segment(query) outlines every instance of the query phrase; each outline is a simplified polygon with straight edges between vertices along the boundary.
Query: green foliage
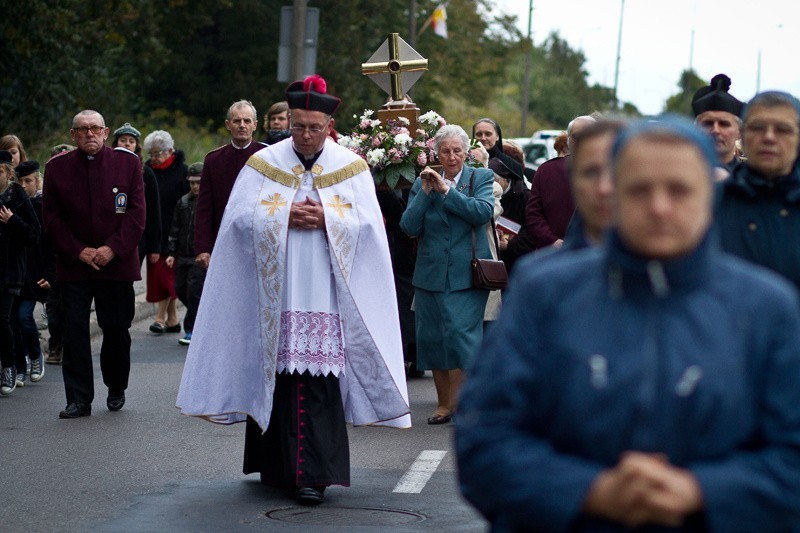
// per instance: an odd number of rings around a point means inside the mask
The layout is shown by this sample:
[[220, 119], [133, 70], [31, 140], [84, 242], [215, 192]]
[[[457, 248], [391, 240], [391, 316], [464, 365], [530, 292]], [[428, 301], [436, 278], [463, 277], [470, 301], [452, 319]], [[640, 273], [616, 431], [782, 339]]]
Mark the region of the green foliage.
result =
[[[16, 132], [24, 141], [28, 152], [46, 160], [49, 146], [67, 141], [71, 117], [84, 107], [100, 110], [111, 130], [128, 120], [144, 133], [162, 128], [171, 132], [190, 160], [198, 160], [204, 153], [227, 140], [227, 132], [222, 128], [225, 111], [234, 100], [247, 99], [254, 103], [262, 118], [270, 104], [283, 99], [285, 84], [276, 81], [281, 6], [292, 4], [286, 0], [114, 0], [25, 0], [25, 16], [9, 16], [0, 21], [0, 134]], [[419, 37], [414, 47], [429, 60], [430, 70], [414, 88], [413, 96], [420, 109], [436, 109], [451, 123], [461, 123], [468, 131], [475, 119], [489, 115], [503, 123], [507, 137], [518, 128], [525, 57], [530, 52], [533, 68], [528, 125], [532, 129], [564, 126], [572, 116], [610, 107], [611, 89], [586, 83], [585, 58], [554, 33], [545, 44], [531, 50], [516, 28], [515, 17], [495, 14], [493, 0], [451, 0], [447, 6], [449, 39], [442, 39], [429, 29]], [[392, 31], [408, 39], [408, 2], [311, 0], [310, 6], [321, 8], [317, 69], [328, 81], [331, 92], [342, 98], [337, 128], [346, 132], [352, 125], [347, 118], [367, 107], [376, 108], [386, 100], [386, 94], [361, 75], [361, 66]], [[417, 0], [418, 29], [441, 0]]]
[[691, 107], [691, 103], [694, 93], [702, 87], [709, 84], [699, 77], [695, 71], [691, 70], [684, 70], [681, 74], [678, 84], [680, 91], [667, 99], [665, 107], [665, 112], [676, 113], [692, 117], [694, 116]]

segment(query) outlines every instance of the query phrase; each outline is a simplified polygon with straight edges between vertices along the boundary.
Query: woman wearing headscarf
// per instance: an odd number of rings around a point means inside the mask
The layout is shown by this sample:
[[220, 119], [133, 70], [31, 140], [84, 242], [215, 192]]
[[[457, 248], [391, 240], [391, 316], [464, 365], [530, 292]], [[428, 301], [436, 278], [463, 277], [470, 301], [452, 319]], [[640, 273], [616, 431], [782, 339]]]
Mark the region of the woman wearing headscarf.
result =
[[504, 152], [504, 147], [501, 130], [499, 124], [491, 118], [482, 118], [475, 123], [472, 130], [473, 138], [477, 140], [488, 152], [491, 160], [496, 159], [503, 163], [509, 170], [513, 180], [519, 180], [522, 184], [524, 174], [522, 165]]
[[710, 232], [716, 155], [708, 137], [685, 119], [664, 118], [631, 126], [618, 137], [612, 150], [616, 226], [601, 247], [591, 247], [536, 263], [527, 259], [517, 270], [497, 326], [484, 344], [462, 392], [456, 443], [462, 492], [501, 531], [782, 531], [792, 531], [800, 521], [800, 309], [797, 294], [783, 278], [722, 253]]
[[417, 369], [432, 370], [437, 394], [437, 406], [433, 415], [427, 419], [429, 424], [443, 424], [451, 421], [461, 381], [461, 371], [469, 366], [481, 341], [484, 315], [489, 291], [473, 287], [471, 272], [473, 244], [477, 258], [491, 258], [485, 227], [493, 215], [493, 173], [487, 169], [472, 168], [464, 165], [469, 149], [469, 137], [460, 126], [448, 125], [441, 128], [434, 137], [434, 149], [442, 166], [442, 175], [427, 166], [411, 188], [408, 205], [399, 225], [406, 234], [419, 238], [413, 284], [415, 288], [415, 315], [417, 346]]
[[158, 335], [165, 333], [181, 333], [181, 326], [176, 307], [177, 295], [174, 288], [175, 271], [166, 264], [169, 231], [175, 207], [182, 196], [190, 191], [187, 179], [188, 169], [183, 151], [175, 151], [173, 137], [167, 131], [157, 130], [150, 133], [144, 140], [144, 150], [150, 155], [145, 165], [150, 167], [155, 175], [159, 192], [161, 221], [161, 235], [158, 260], [153, 263], [148, 262], [147, 279], [147, 294], [146, 298], [148, 302], [157, 302], [156, 320], [150, 326], [150, 331]]

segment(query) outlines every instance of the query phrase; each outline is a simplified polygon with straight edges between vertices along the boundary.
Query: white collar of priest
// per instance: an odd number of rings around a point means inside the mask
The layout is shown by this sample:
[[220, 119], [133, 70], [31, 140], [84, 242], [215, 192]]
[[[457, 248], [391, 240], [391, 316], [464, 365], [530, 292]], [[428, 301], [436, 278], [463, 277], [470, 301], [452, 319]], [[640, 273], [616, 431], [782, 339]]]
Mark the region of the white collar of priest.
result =
[[248, 148], [252, 143], [253, 142], [252, 139], [247, 144], [243, 146], [239, 146], [233, 141], [231, 141], [231, 145], [236, 149], [239, 150], [244, 150]]

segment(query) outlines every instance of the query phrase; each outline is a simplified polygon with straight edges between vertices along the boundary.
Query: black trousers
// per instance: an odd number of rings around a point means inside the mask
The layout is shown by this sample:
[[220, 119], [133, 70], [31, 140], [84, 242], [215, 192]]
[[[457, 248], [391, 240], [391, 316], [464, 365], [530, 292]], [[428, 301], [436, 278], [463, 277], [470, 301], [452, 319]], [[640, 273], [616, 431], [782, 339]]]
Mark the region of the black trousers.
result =
[[267, 431], [263, 435], [255, 421], [248, 417], [246, 432], [243, 470], [245, 474], [260, 472], [262, 483], [273, 487], [289, 489], [302, 486], [350, 485], [349, 445], [341, 396], [338, 379], [332, 375], [312, 377], [307, 373], [277, 374], [275, 387], [272, 413]]
[[194, 261], [194, 257], [188, 258], [184, 257], [180, 257], [176, 259], [175, 276], [175, 291], [179, 299], [186, 307], [186, 313], [184, 319], [184, 330], [192, 333], [198, 309], [207, 270], [203, 267]]
[[63, 334], [61, 306], [61, 288], [59, 284], [53, 283], [48, 291], [45, 306], [47, 318], [49, 336], [48, 345], [48, 349], [52, 351], [63, 346]]
[[100, 356], [100, 365], [104, 383], [107, 387], [122, 390], [127, 388], [130, 369], [130, 352], [131, 340], [129, 331], [135, 311], [133, 283], [129, 281], [90, 280], [61, 283], [61, 301], [64, 337], [62, 370], [64, 380], [67, 403], [79, 402], [91, 403], [94, 397], [94, 383], [89, 324], [91, 304], [94, 299], [97, 322], [103, 334]]
[[13, 302], [16, 296], [6, 291], [0, 290], [0, 363], [3, 368], [15, 366], [14, 337], [11, 324], [11, 317]]

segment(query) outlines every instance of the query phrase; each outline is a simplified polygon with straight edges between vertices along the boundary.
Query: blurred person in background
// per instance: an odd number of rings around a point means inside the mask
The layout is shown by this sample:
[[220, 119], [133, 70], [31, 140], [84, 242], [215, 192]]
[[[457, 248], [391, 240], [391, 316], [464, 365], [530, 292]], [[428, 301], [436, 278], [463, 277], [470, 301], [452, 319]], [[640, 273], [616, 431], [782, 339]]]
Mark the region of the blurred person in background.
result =
[[3, 259], [0, 263], [0, 367], [0, 395], [9, 395], [17, 387], [17, 372], [26, 373], [26, 363], [16, 366], [12, 325], [12, 311], [14, 302], [19, 296], [25, 281], [25, 273], [27, 257], [27, 247], [36, 245], [41, 229], [28, 196], [23, 188], [14, 181], [15, 171], [11, 164], [12, 155], [4, 149], [0, 154], [0, 255]]
[[0, 150], [8, 151], [11, 155], [11, 163], [12, 167], [15, 167], [24, 161], [28, 160], [25, 150], [21, 141], [16, 135], [8, 134], [0, 138]]
[[156, 180], [160, 203], [161, 227], [161, 239], [159, 249], [159, 258], [154, 262], [147, 262], [147, 302], [157, 303], [155, 320], [149, 327], [150, 331], [158, 335], [165, 333], [181, 333], [181, 325], [176, 309], [177, 295], [174, 288], [175, 271], [166, 264], [169, 231], [175, 207], [181, 197], [190, 190], [186, 179], [188, 170], [183, 152], [174, 148], [174, 140], [168, 132], [158, 129], [146, 136], [143, 145], [150, 158], [144, 163], [153, 170]]
[[[26, 247], [26, 260], [24, 282], [19, 295], [15, 300], [12, 315], [12, 324], [15, 330], [15, 348], [18, 386], [24, 383], [27, 377], [34, 383], [40, 381], [44, 374], [44, 359], [41, 348], [38, 327], [33, 313], [37, 302], [45, 303], [50, 288], [55, 279], [55, 263], [53, 253], [45, 236], [41, 234], [36, 244]], [[39, 227], [43, 227], [40, 165], [37, 161], [24, 161], [16, 167], [16, 180], [24, 190], [30, 201]]]
[[[145, 230], [139, 245], [139, 258], [141, 264], [146, 257], [150, 263], [155, 263], [159, 259], [161, 252], [161, 237], [162, 225], [160, 207], [160, 198], [158, 184], [154, 173], [151, 167], [143, 164], [143, 176], [145, 191], [146, 213]], [[136, 154], [142, 161], [142, 149], [140, 143], [141, 132], [127, 122], [113, 132], [112, 148], [124, 148]]]

